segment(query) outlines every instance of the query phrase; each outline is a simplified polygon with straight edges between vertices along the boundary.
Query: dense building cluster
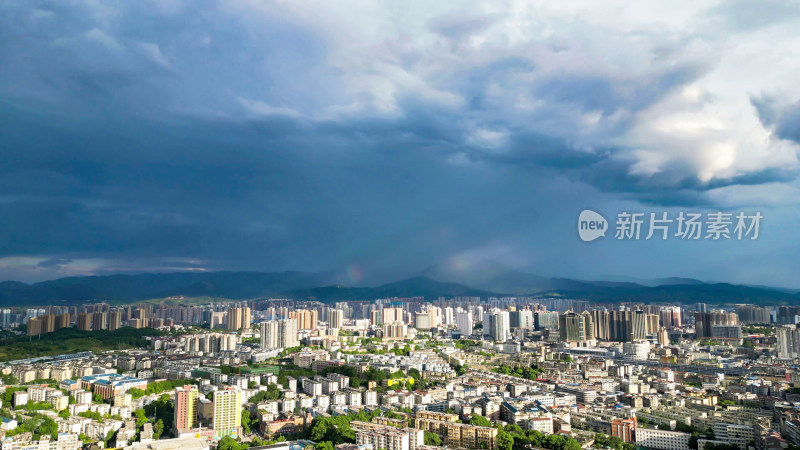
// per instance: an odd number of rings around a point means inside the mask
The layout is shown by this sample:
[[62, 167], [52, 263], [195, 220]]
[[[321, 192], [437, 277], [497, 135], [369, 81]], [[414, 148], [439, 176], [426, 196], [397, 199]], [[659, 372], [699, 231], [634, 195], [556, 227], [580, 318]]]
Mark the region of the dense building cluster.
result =
[[[271, 441], [282, 435], [299, 449], [324, 436], [342, 450], [429, 450], [436, 446], [505, 450], [524, 445], [563, 449], [628, 445], [656, 449], [751, 448], [769, 450], [800, 445], [800, 389], [795, 388], [800, 357], [800, 309], [749, 305], [661, 305], [643, 304], [593, 305], [581, 300], [554, 298], [469, 298], [426, 300], [415, 298], [339, 302], [334, 304], [272, 300], [186, 306], [150, 304], [115, 307], [105, 304], [3, 311], [8, 331], [24, 322], [28, 336], [45, 336], [72, 327], [87, 332], [135, 329], [148, 333], [141, 348], [113, 349], [104, 353], [82, 352], [5, 362], [0, 367], [5, 382], [2, 448], [70, 450], [96, 442], [109, 446], [135, 448], [152, 447], [168, 437], [181, 446], [214, 446], [223, 439]], [[323, 433], [326, 421], [344, 419], [352, 434]], [[40, 428], [51, 421], [55, 432], [43, 437]]]

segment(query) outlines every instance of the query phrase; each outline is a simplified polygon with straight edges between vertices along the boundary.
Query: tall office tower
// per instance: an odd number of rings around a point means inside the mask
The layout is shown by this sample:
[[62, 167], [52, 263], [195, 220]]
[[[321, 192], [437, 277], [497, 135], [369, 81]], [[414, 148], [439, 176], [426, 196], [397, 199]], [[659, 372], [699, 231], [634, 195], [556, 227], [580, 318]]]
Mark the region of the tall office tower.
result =
[[628, 310], [615, 310], [611, 312], [610, 323], [610, 340], [619, 341], [630, 341], [632, 334], [632, 311]]
[[60, 329], [69, 327], [70, 319], [70, 315], [67, 313], [62, 313], [64, 314], [60, 314], [55, 317], [55, 329]]
[[344, 311], [340, 309], [333, 309], [328, 312], [329, 322], [329, 327], [333, 329], [337, 329], [337, 330], [342, 328], [344, 324]]
[[697, 303], [696, 307], [698, 312], [704, 313], [708, 312], [707, 304], [703, 303]]
[[88, 313], [81, 313], [78, 315], [77, 326], [78, 329], [84, 331], [90, 331], [92, 323], [92, 315]]
[[510, 318], [509, 311], [495, 309], [485, 316], [487, 320], [484, 324], [484, 334], [490, 336], [495, 342], [505, 342], [509, 339], [510, 333]]
[[103, 312], [96, 312], [92, 314], [92, 330], [96, 331], [103, 330], [107, 329], [107, 313]]
[[559, 327], [560, 337], [562, 341], [578, 343], [580, 345], [589, 346], [595, 344], [594, 328], [592, 316], [587, 310], [580, 314], [569, 311], [559, 317]]
[[468, 336], [472, 334], [473, 328], [473, 317], [471, 312], [455, 312], [455, 319], [457, 327], [461, 336]]
[[108, 328], [111, 332], [118, 329], [121, 328], [122, 320], [122, 311], [118, 310], [115, 310], [108, 313]]
[[800, 330], [795, 326], [791, 325], [788, 325], [777, 328], [777, 342], [778, 358], [783, 359], [792, 359], [800, 357]]
[[317, 329], [318, 315], [317, 310], [297, 310], [290, 313], [290, 317], [294, 318], [297, 323], [297, 329], [300, 330]]
[[611, 340], [610, 331], [610, 321], [611, 315], [609, 311], [605, 310], [593, 310], [591, 312], [593, 320], [594, 330], [595, 337], [599, 340]]
[[646, 339], [647, 335], [647, 313], [644, 311], [638, 310], [634, 311], [632, 315], [631, 336], [630, 340], [637, 341]]
[[216, 431], [218, 439], [225, 436], [238, 437], [241, 433], [241, 418], [243, 399], [241, 388], [232, 386], [226, 386], [216, 391], [214, 395], [213, 404], [212, 428]]
[[196, 385], [185, 385], [176, 388], [175, 392], [174, 411], [174, 426], [176, 436], [178, 431], [192, 429], [197, 426], [198, 408], [198, 389]]
[[394, 307], [392, 308], [383, 308], [382, 313], [382, 323], [385, 324], [391, 323], [397, 321], [405, 322], [404, 318], [403, 309], [398, 307]]
[[539, 311], [534, 314], [534, 326], [536, 330], [542, 330], [547, 329], [554, 330], [558, 328], [559, 322], [559, 316], [558, 312], [554, 311], [546, 312], [548, 311]]

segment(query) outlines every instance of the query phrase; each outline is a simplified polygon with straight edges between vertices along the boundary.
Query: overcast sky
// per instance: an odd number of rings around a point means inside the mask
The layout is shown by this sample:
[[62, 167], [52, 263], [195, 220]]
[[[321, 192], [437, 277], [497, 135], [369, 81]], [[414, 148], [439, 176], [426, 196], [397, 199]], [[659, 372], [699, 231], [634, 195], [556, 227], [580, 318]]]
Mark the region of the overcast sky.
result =
[[[71, 275], [180, 270], [338, 271], [355, 285], [402, 278], [439, 262], [461, 267], [486, 259], [549, 276], [614, 279], [677, 276], [735, 282], [800, 287], [798, 150], [800, 146], [800, 3], [793, 1], [602, 1], [467, 2], [239, 1], [22, 1], [0, 1], [0, 279], [34, 281]], [[620, 211], [762, 212], [759, 239], [617, 241], [611, 235], [588, 244], [578, 239], [576, 220], [584, 207], [599, 211], [613, 222]]]

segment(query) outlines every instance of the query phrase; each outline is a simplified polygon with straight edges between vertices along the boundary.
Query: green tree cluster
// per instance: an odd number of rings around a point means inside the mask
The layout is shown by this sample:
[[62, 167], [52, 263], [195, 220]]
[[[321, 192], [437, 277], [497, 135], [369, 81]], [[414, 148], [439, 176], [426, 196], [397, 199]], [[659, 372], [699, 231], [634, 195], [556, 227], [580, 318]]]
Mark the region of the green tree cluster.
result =
[[472, 425], [484, 427], [491, 427], [493, 426], [492, 422], [487, 419], [486, 417], [479, 415], [472, 415], [469, 423]]
[[58, 430], [58, 424], [51, 418], [42, 416], [36, 413], [32, 413], [27, 415], [28, 417], [20, 422], [17, 427], [6, 432], [6, 436], [9, 437], [29, 432], [32, 433], [33, 440], [37, 440], [44, 436], [48, 436], [53, 440], [57, 438]]
[[278, 386], [274, 384], [268, 385], [266, 390], [260, 391], [249, 399], [249, 402], [256, 403], [271, 400], [277, 400], [281, 398], [281, 390]]
[[0, 339], [0, 361], [4, 361], [43, 356], [48, 356], [85, 351], [99, 351], [145, 347], [150, 343], [144, 338], [148, 336], [163, 336], [165, 332], [151, 328], [145, 328], [137, 329], [129, 327], [124, 327], [113, 331], [104, 330], [92, 331], [77, 330], [76, 328], [66, 328], [38, 336], [32, 339], [27, 336], [11, 336]]
[[146, 395], [157, 394], [173, 390], [177, 387], [199, 383], [195, 380], [189, 379], [183, 379], [181, 380], [168, 380], [156, 382], [148, 384], [147, 388], [143, 390], [137, 388], [133, 388], [128, 391], [135, 400]]
[[603, 433], [597, 433], [595, 436], [595, 447], [610, 448], [616, 450], [635, 450], [635, 445], [625, 442], [618, 437], [612, 436], [607, 435]]
[[378, 410], [369, 413], [363, 410], [355, 414], [344, 415], [332, 417], [318, 417], [314, 418], [310, 426], [305, 432], [304, 437], [317, 443], [328, 442], [333, 447], [342, 443], [355, 443], [355, 433], [349, 423], [354, 420], [369, 422], [380, 413]]
[[442, 441], [441, 437], [437, 434], [429, 431], [424, 431], [424, 444], [432, 446], [442, 446]]
[[529, 367], [513, 367], [502, 365], [492, 369], [493, 372], [506, 375], [519, 377], [530, 380], [536, 380], [544, 372], [533, 364]]
[[533, 430], [529, 430], [522, 432], [510, 432], [503, 430], [513, 438], [512, 450], [528, 450], [531, 448], [541, 448], [553, 450], [581, 450], [581, 446], [578, 441], [572, 438], [559, 435], [546, 435], [538, 431]]

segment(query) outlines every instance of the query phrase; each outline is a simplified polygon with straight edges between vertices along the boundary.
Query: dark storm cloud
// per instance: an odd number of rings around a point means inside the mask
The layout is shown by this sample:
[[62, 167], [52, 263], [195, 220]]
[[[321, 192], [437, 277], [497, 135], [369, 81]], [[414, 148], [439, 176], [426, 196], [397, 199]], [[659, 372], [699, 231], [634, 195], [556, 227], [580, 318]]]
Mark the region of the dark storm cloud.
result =
[[[708, 191], [733, 186], [787, 182], [793, 173], [768, 167], [698, 181], [699, 163], [680, 154], [660, 164], [654, 174], [632, 170], [643, 159], [634, 152], [644, 145], [628, 137], [641, 134], [646, 112], [667, 102], [714, 69], [717, 60], [689, 33], [643, 27], [617, 33], [614, 27], [583, 23], [581, 18], [553, 20], [566, 31], [535, 33], [552, 26], [544, 19], [514, 32], [513, 14], [472, 11], [423, 14], [409, 29], [385, 36], [360, 35], [378, 27], [347, 26], [355, 11], [327, 11], [323, 4], [313, 22], [287, 5], [204, 2], [107, 3], [8, 2], [0, 5], [0, 134], [3, 149], [0, 172], [0, 273], [40, 279], [64, 273], [105, 273], [156, 270], [246, 269], [257, 270], [336, 270], [355, 264], [372, 280], [392, 279], [454, 255], [508, 259], [538, 267], [546, 264], [572, 234], [560, 234], [566, 218], [595, 201], [610, 208], [637, 202], [671, 206], [713, 205]], [[769, 119], [787, 139], [792, 137], [791, 112]], [[30, 264], [31, 274], [9, 266]]]
[[800, 144], [800, 101], [788, 104], [781, 98], [774, 95], [763, 94], [758, 96], [751, 96], [750, 101], [758, 112], [759, 118], [764, 125], [775, 129], [777, 135], [784, 139], [791, 140]]

